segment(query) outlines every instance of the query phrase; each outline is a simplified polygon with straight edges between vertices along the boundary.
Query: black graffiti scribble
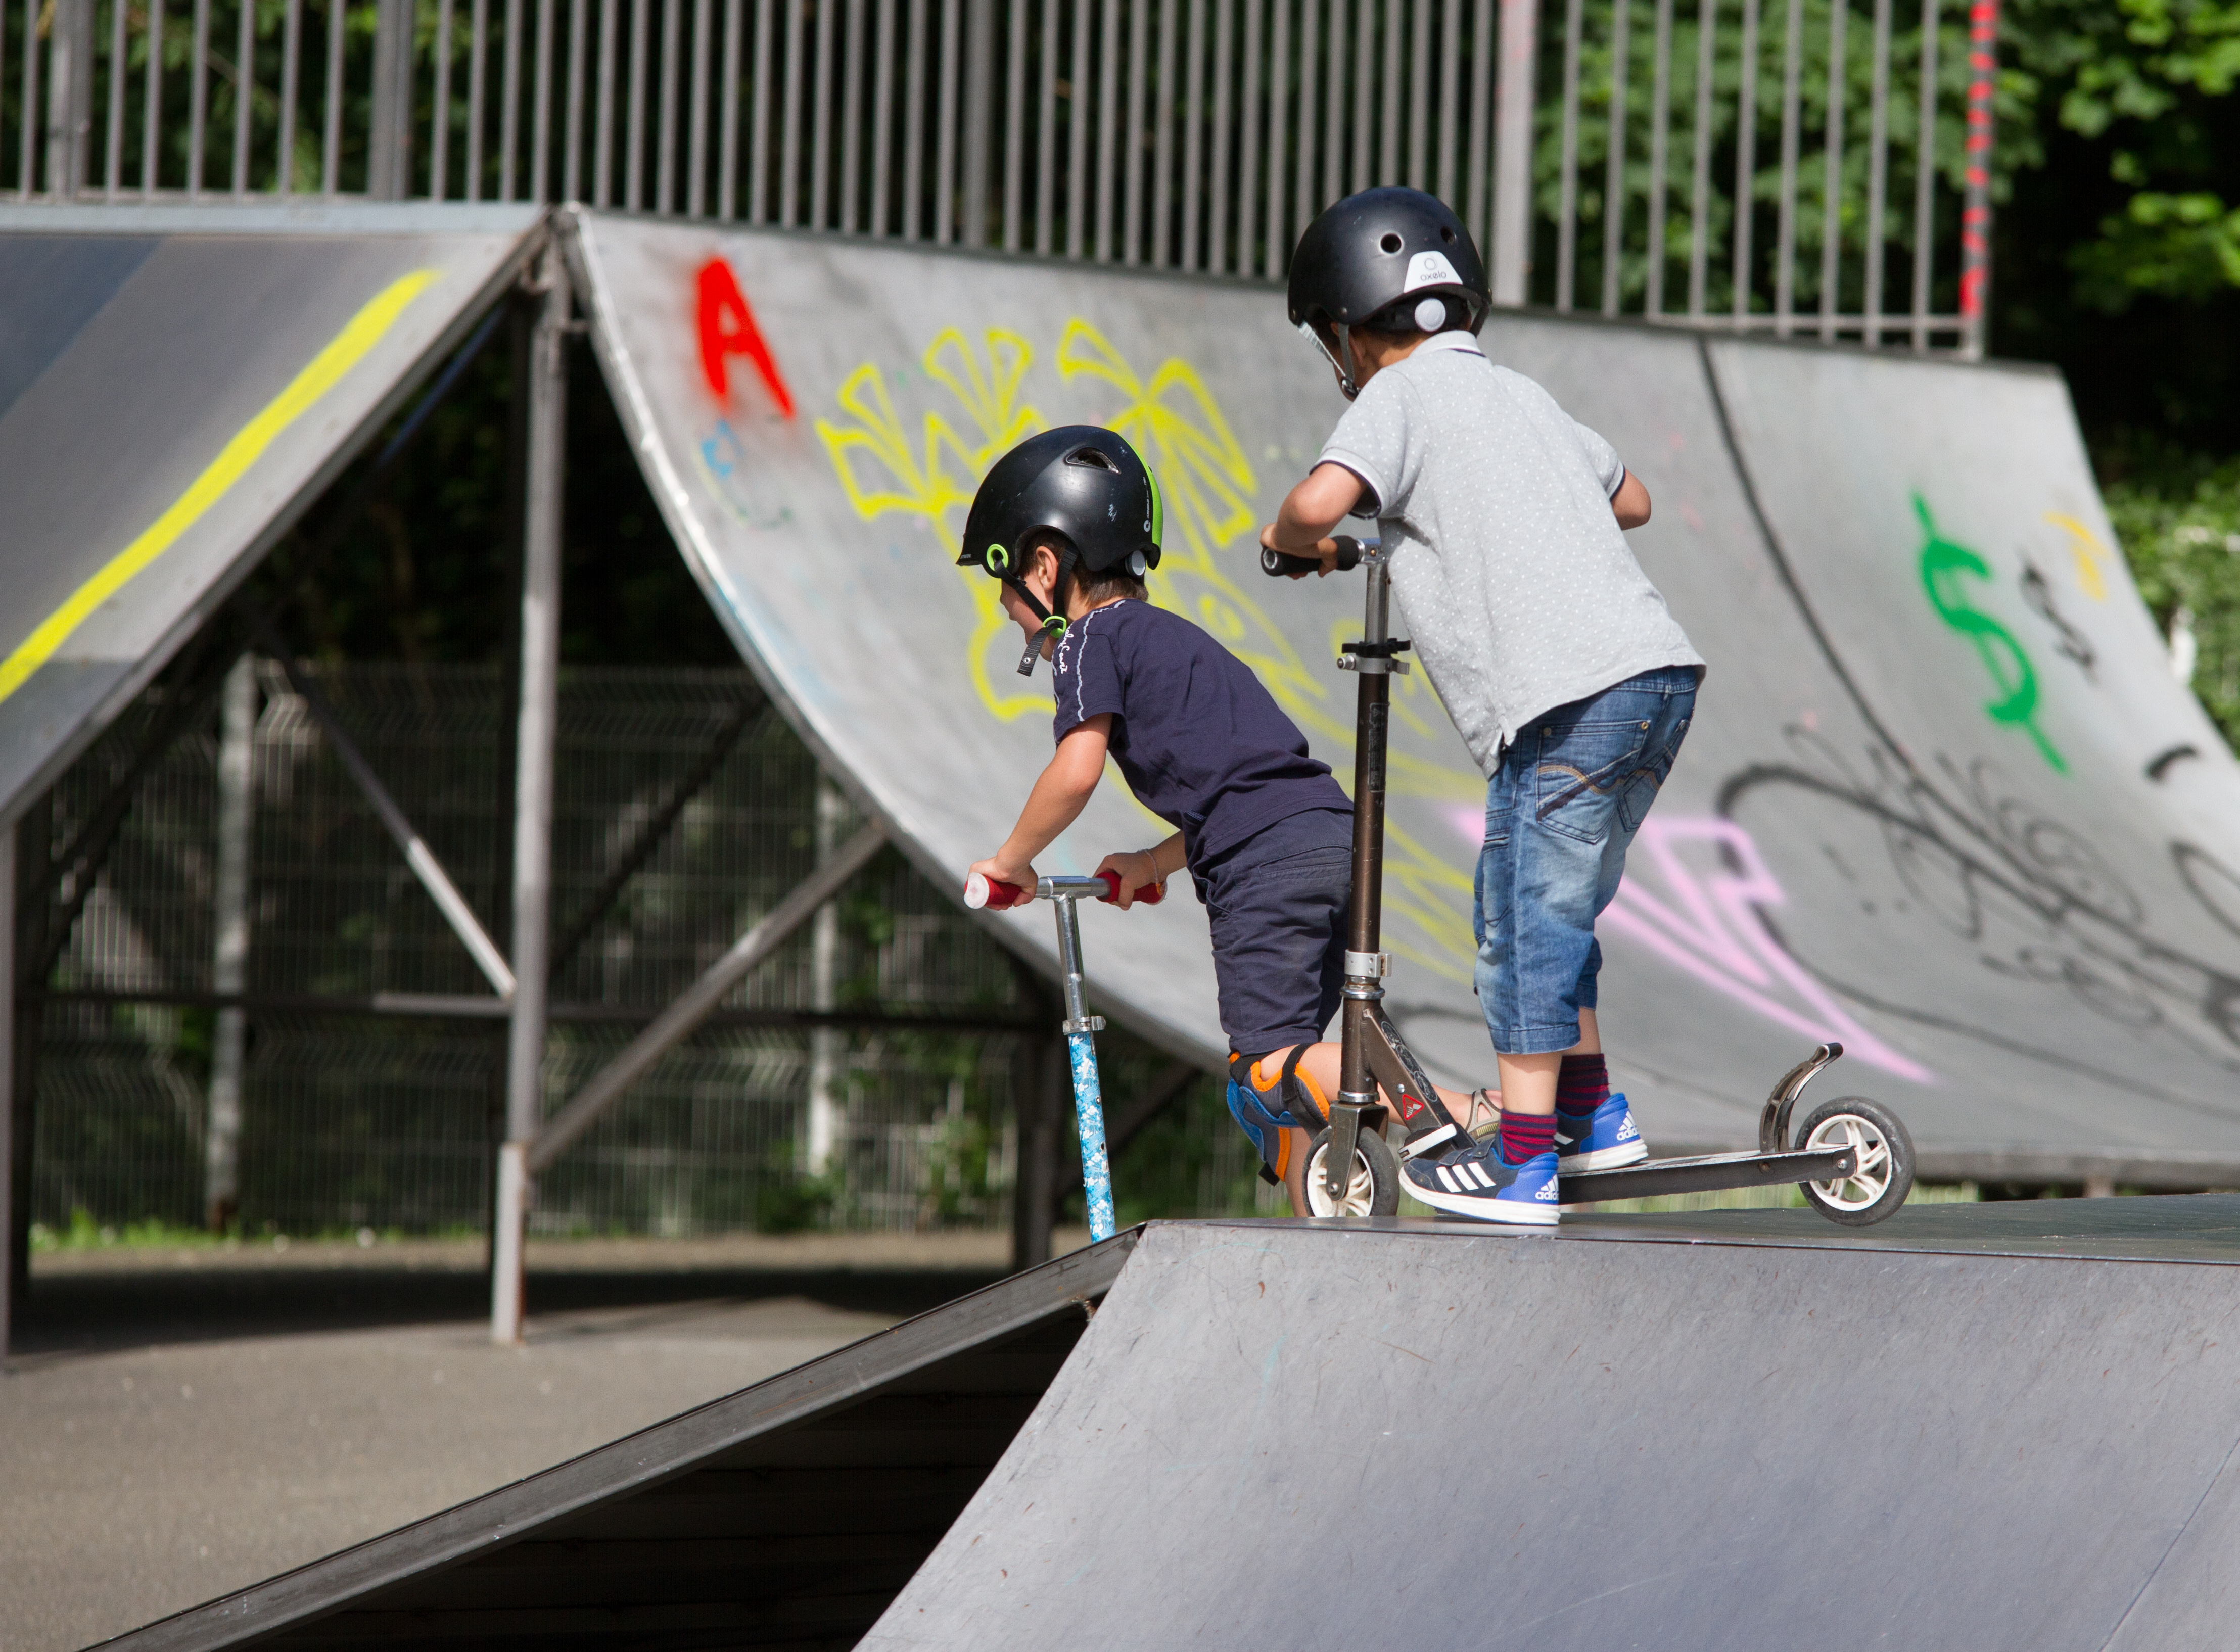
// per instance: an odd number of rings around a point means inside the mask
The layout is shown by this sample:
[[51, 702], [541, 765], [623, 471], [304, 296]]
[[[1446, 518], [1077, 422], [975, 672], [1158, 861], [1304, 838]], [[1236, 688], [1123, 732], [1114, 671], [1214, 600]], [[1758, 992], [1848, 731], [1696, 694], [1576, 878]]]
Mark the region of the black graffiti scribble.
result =
[[[1911, 903], [1953, 936], [1973, 946], [1987, 971], [2019, 985], [2050, 987], [2093, 1015], [2133, 1033], [2170, 1038], [2215, 1066], [2240, 1074], [2240, 976], [2146, 933], [2144, 905], [2126, 880], [2086, 839], [2012, 793], [1988, 759], [1963, 767], [1940, 755], [1925, 769], [1870, 743], [1857, 766], [1821, 735], [1792, 725], [1785, 733], [1796, 762], [1753, 765], [1730, 776], [1719, 792], [1718, 813], [1735, 819], [1753, 798], [1771, 789], [1802, 791], [1853, 813], [1877, 830], [1892, 868]], [[2197, 844], [2172, 845], [2180, 877], [2217, 922], [2240, 938], [2240, 879]], [[1885, 1003], [1890, 1011], [1969, 1032], [1935, 1012]], [[1876, 998], [1815, 969], [1823, 983], [1864, 1003]]]
[[2050, 584], [2026, 555], [2022, 559], [2021, 590], [2024, 602], [2056, 630], [2056, 650], [2078, 665], [2088, 678], [2097, 682], [2097, 655], [2089, 640], [2057, 611]]
[[[1763, 503], [1704, 341], [1698, 355], [1721, 436], [1775, 571], [1817, 652], [1866, 729], [1863, 772], [1855, 771], [1828, 742], [1800, 727], [1788, 732], [1801, 762], [1751, 765], [1730, 776], [1718, 792], [1717, 814], [1732, 820], [1754, 795], [1775, 788], [1801, 789], [1875, 823], [1897, 875], [1914, 900], [1954, 935], [1978, 945], [1986, 969], [2009, 980], [2053, 989], [2103, 1020], [2174, 1040], [2220, 1069], [2240, 1074], [2240, 976], [2146, 933], [2143, 903], [2089, 841], [2003, 789], [1993, 765], [1981, 762], [1963, 769], [1942, 753], [1917, 763], [1862, 690], [1803, 586]], [[2210, 1117], [2228, 1118], [2230, 1111], [2137, 1076], [2048, 1050], [2021, 1036], [1919, 1004], [1891, 1003], [1814, 965], [1783, 936], [1772, 913], [1759, 908], [1757, 916], [1772, 938], [1827, 986], [1859, 1003], [2003, 1051], [2054, 1064]], [[2169, 847], [2186, 886], [2218, 924], [2240, 936], [2240, 878], [2199, 846], [2180, 841]]]
[[2167, 749], [2149, 760], [2143, 769], [2146, 777], [2156, 783], [2163, 783], [2173, 764], [2187, 758], [2199, 758], [2201, 754], [2197, 748], [2190, 743], [2181, 743]]

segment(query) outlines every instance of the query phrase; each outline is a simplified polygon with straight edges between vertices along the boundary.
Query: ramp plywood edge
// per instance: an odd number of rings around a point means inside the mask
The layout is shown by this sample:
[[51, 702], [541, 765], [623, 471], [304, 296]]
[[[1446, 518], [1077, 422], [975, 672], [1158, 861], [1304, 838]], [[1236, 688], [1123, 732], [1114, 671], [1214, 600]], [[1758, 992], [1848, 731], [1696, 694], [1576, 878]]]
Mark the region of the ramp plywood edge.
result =
[[[254, 1645], [545, 1643], [585, 1629], [721, 1631], [726, 1624], [790, 1622], [803, 1641], [859, 1635], [924, 1558], [1027, 1417], [1135, 1249], [1140, 1230], [1018, 1275], [735, 1394], [413, 1524], [103, 1643], [118, 1652], [201, 1652]], [[837, 1523], [828, 1532], [815, 1529], [820, 1508]]]

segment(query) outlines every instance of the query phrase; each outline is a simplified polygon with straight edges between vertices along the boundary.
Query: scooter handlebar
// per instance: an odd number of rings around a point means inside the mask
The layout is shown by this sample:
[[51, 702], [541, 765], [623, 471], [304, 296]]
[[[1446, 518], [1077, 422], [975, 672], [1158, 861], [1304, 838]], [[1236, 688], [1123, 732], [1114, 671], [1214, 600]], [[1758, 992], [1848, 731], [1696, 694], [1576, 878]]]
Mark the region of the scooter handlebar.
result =
[[[1317, 556], [1291, 555], [1270, 548], [1263, 548], [1259, 557], [1263, 573], [1272, 577], [1315, 573], [1323, 565]], [[1349, 571], [1358, 566], [1363, 549], [1362, 541], [1349, 536], [1337, 536], [1333, 542], [1336, 547], [1335, 568], [1338, 571]]]
[[[1040, 892], [975, 873], [968, 880], [964, 892], [964, 903], [970, 909], [1003, 909], [1032, 902]], [[1107, 904], [1117, 900], [1121, 881], [1117, 872], [1107, 869], [1089, 879], [1062, 878], [1044, 881], [1057, 885], [1063, 893], [1066, 886], [1102, 883], [1107, 892], [1096, 898]], [[1137, 889], [1133, 900], [1142, 904], [1157, 904], [1163, 899], [1163, 886], [1157, 883]]]

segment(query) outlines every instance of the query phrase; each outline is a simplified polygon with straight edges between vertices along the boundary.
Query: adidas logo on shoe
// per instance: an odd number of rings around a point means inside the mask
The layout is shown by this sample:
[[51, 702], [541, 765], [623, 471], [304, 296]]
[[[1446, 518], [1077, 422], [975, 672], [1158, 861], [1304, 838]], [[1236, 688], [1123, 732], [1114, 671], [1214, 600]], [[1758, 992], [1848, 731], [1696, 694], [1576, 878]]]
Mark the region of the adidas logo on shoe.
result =
[[1630, 1141], [1639, 1139], [1639, 1133], [1629, 1109], [1624, 1116], [1616, 1138], [1620, 1142]]
[[1556, 1202], [1558, 1198], [1558, 1190], [1557, 1180], [1551, 1178], [1542, 1185], [1534, 1195], [1536, 1200], [1547, 1202]]

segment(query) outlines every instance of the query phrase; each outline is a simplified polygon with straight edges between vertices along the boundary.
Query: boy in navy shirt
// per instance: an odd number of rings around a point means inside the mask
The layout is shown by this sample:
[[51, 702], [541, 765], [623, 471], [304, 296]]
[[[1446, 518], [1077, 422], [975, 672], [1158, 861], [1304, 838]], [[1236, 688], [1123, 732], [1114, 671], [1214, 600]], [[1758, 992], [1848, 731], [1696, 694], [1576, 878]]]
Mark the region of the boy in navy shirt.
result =
[[[1346, 795], [1251, 671], [1193, 623], [1150, 603], [1143, 576], [1158, 562], [1161, 510], [1156, 481], [1128, 442], [1108, 430], [1077, 425], [1032, 436], [996, 463], [976, 496], [959, 560], [1003, 580], [1002, 603], [1030, 639], [1023, 674], [1040, 657], [1052, 662], [1057, 749], [1003, 847], [970, 871], [1031, 889], [1037, 879], [1031, 861], [1078, 817], [1112, 757], [1140, 803], [1177, 829], [1153, 849], [1107, 855], [1097, 869], [1119, 874], [1119, 903], [1187, 868], [1210, 920], [1222, 1024], [1231, 1048], [1229, 1106], [1301, 1215], [1332, 1213], [1310, 1205], [1305, 1184], [1308, 1133], [1321, 1129], [1339, 1076], [1339, 1046], [1319, 1041], [1342, 997], [1352, 812]], [[1442, 1092], [1458, 1118], [1467, 1116], [1470, 1099]]]

